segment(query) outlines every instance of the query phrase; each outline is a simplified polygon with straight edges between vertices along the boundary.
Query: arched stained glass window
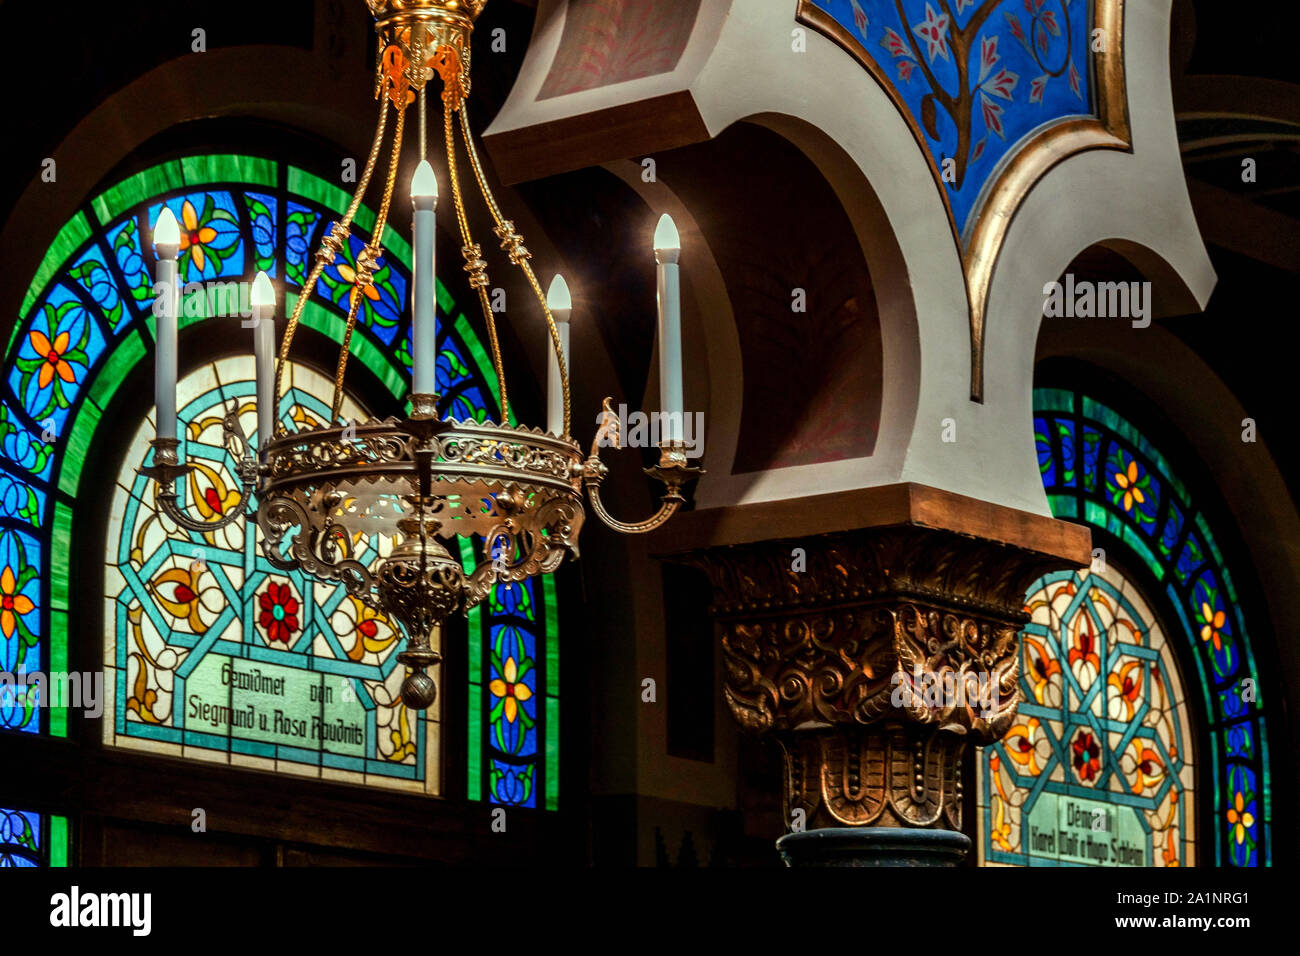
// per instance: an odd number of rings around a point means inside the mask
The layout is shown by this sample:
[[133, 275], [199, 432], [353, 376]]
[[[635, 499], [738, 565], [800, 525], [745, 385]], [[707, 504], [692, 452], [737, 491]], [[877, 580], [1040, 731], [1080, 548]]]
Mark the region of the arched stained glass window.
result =
[[[122, 383], [135, 368], [152, 366], [150, 226], [165, 203], [182, 225], [181, 279], [188, 284], [179, 325], [230, 322], [229, 350], [190, 380], [187, 415], [216, 409], [249, 393], [251, 336], [233, 316], [248, 313], [250, 280], [260, 268], [285, 287], [286, 309], [292, 309], [320, 237], [351, 199], [344, 191], [288, 163], [242, 155], [196, 155], [150, 167], [97, 195], [58, 232], [30, 285], [0, 368], [0, 591], [0, 670], [67, 670], [69, 633], [84, 634], [86, 600], [69, 594], [71, 543], [86, 522], [104, 522], [78, 505], [89, 450]], [[386, 638], [380, 621], [349, 613], [348, 601], [290, 575], [276, 577], [249, 560], [249, 543], [162, 534], [135, 476], [145, 423], [121, 422], [121, 442], [136, 440], [123, 465], [106, 582], [106, 667], [117, 668], [113, 720], [105, 724], [106, 739], [124, 732], [190, 753], [186, 740], [161, 737], [163, 700], [166, 664], [185, 665], [165, 654], [164, 630], [197, 647], [206, 639], [230, 651], [237, 630], [252, 660], [293, 653], [307, 663], [300, 691], [309, 697], [327, 659], [342, 682], [316, 696], [344, 695], [348, 681], [366, 720], [364, 749], [363, 766], [335, 760], [339, 773], [437, 791], [416, 716], [405, 725], [382, 711]], [[553, 580], [548, 576], [498, 593], [469, 616], [469, 714], [441, 716], [468, 733], [468, 798], [552, 809], [558, 806], [558, 641]], [[405, 399], [409, 384], [410, 332], [405, 310], [411, 249], [403, 238], [388, 228], [383, 263], [365, 297], [350, 352], [387, 391], [390, 404]], [[499, 415], [489, 358], [447, 287], [438, 285], [437, 294], [443, 336], [437, 370], [444, 415], [482, 421]], [[303, 325], [340, 342], [357, 255], [375, 221], [372, 211], [360, 208], [350, 243], [324, 273], [302, 316]], [[296, 756], [272, 757], [233, 734], [234, 707], [227, 704], [225, 734], [211, 733], [191, 750], [219, 751], [232, 762], [303, 772], [302, 764], [322, 767], [329, 750], [314, 745]], [[67, 735], [66, 711], [20, 695], [0, 703], [0, 726], [10, 731]], [[189, 493], [206, 508], [224, 508], [231, 473], [207, 434], [189, 437], [204, 466]], [[328, 414], [315, 387], [296, 390], [281, 416]], [[173, 722], [189, 705], [173, 699], [166, 710]], [[344, 664], [373, 669], [365, 676], [338, 669]], [[135, 647], [137, 615], [147, 655]], [[209, 569], [189, 581], [196, 560]]]
[[[1023, 837], [1009, 849], [997, 843], [1018, 800], [1025, 807], [1035, 793], [1053, 789], [1046, 774], [1031, 788], [1021, 769], [1038, 743], [1025, 733], [1047, 731], [1037, 698], [1056, 682], [1071, 691], [1058, 718], [1077, 730], [1050, 739], [1051, 759], [1061, 766], [1064, 791], [1083, 799], [1094, 782], [1079, 780], [1075, 761], [1097, 762], [1098, 781], [1123, 775], [1123, 761], [1136, 759], [1135, 740], [1154, 756], [1138, 765], [1145, 781], [1153, 770], [1163, 774], [1171, 794], [1185, 777], [1178, 767], [1194, 762], [1185, 743], [1176, 760], [1170, 747], [1179, 737], [1169, 735], [1162, 752], [1152, 723], [1167, 706], [1155, 692], [1179, 703], [1176, 668], [1163, 664], [1158, 681], [1148, 671], [1137, 684], [1127, 683], [1122, 669], [1128, 657], [1155, 662], [1156, 640], [1177, 650], [1187, 705], [1171, 712], [1175, 724], [1197, 723], [1188, 730], [1196, 755], [1195, 825], [1182, 804], [1165, 830], [1180, 826], [1173, 845], [1201, 836], [1195, 851], [1197, 862], [1254, 867], [1271, 863], [1271, 799], [1264, 694], [1241, 600], [1209, 519], [1164, 453], [1129, 421], [1093, 397], [1064, 389], [1036, 389], [1034, 420], [1040, 470], [1054, 515], [1093, 526], [1096, 540], [1114, 543], [1105, 560], [1129, 572], [1047, 576], [1032, 586], [1028, 600], [1035, 617], [1023, 641], [1021, 686], [1027, 718], [999, 744], [984, 749], [980, 762], [980, 851], [988, 861], [1031, 862]], [[1095, 655], [1108, 689], [1102, 710], [1090, 712], [1070, 675], [1080, 656]], [[1117, 614], [1097, 610], [1107, 604], [1123, 609], [1147, 650], [1141, 655], [1124, 647]], [[1120, 722], [1109, 714], [1110, 700], [1127, 692], [1141, 702], [1132, 720]], [[1131, 791], [1106, 800], [1132, 807], [1141, 796]], [[1145, 579], [1145, 596], [1132, 581], [1139, 572]], [[1100, 605], [1090, 595], [1099, 589], [1107, 600]], [[997, 781], [1015, 789], [1000, 794]]]

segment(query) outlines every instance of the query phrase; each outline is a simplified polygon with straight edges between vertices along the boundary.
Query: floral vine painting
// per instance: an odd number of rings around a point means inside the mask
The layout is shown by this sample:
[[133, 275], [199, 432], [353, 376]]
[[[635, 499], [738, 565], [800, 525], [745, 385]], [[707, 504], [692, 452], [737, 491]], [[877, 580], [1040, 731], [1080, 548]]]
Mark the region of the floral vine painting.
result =
[[909, 114], [937, 168], [958, 232], [966, 241], [988, 186], [1032, 135], [1048, 125], [1094, 114], [1090, 53], [1107, 38], [1093, 34], [1093, 0], [804, 0], [800, 14], [815, 10], [814, 23], [829, 17], [839, 28], [838, 37], [886, 83]]

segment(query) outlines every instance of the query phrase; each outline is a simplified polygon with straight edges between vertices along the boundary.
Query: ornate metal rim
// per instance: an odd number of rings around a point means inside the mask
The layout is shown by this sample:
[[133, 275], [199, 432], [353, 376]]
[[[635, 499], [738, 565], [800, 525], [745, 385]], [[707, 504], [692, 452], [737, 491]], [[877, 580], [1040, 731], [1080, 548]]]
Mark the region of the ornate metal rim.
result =
[[[264, 495], [318, 483], [334, 483], [351, 478], [375, 481], [385, 478], [416, 475], [426, 466], [433, 483], [444, 481], [540, 487], [573, 494], [580, 489], [584, 458], [576, 442], [560, 438], [536, 427], [446, 421], [426, 424], [392, 417], [350, 426], [332, 426], [279, 435], [267, 443]], [[485, 461], [456, 454], [461, 445], [514, 450], [511, 455]], [[549, 463], [549, 467], [537, 467], [538, 462]]]

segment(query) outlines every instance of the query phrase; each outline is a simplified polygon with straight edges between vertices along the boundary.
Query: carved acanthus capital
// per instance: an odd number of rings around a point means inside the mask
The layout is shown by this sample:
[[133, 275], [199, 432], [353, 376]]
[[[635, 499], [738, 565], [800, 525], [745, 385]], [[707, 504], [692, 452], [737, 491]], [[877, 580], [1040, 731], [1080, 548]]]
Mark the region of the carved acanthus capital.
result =
[[713, 583], [725, 665], [724, 694], [734, 717], [747, 732], [778, 739], [785, 755], [787, 826], [798, 809], [807, 827], [868, 825], [960, 828], [961, 756], [967, 742], [986, 743], [1000, 738], [1012, 724], [1018, 703], [1018, 633], [1027, 618], [1022, 603], [1027, 584], [1059, 562], [1019, 548], [945, 531], [908, 526], [712, 548], [678, 557], [706, 571]]

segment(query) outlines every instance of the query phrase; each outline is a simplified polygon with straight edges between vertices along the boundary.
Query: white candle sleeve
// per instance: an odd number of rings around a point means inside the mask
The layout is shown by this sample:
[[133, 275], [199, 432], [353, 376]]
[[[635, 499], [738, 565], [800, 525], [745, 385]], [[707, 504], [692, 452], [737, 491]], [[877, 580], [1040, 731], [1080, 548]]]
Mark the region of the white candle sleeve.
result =
[[679, 266], [674, 262], [661, 262], [658, 266], [658, 290], [659, 322], [658, 326], [661, 409], [664, 414], [660, 433], [662, 441], [681, 441], [684, 405], [681, 345]]
[[275, 344], [274, 342], [274, 318], [267, 318], [260, 322], [254, 331], [254, 343], [256, 374], [257, 397], [258, 447], [264, 449], [266, 444], [274, 435], [274, 426], [276, 415], [274, 392]]
[[671, 216], [664, 214], [659, 218], [654, 238], [654, 246], [657, 269], [658, 336], [661, 413], [660, 444], [682, 441], [684, 408], [681, 337], [681, 314], [679, 273], [680, 237]]
[[418, 394], [435, 394], [437, 389], [436, 378], [437, 344], [436, 295], [436, 228], [435, 211], [437, 195], [436, 178], [427, 160], [422, 160], [412, 181], [413, 224], [412, 329], [413, 391]]
[[259, 272], [253, 284], [252, 300], [255, 370], [257, 408], [258, 448], [264, 449], [268, 441], [274, 437], [274, 429], [277, 413], [274, 391], [274, 373], [276, 357], [275, 340], [275, 293], [269, 279], [264, 272]]
[[[564, 427], [564, 411], [563, 388], [558, 360], [554, 344], [548, 333], [548, 349], [549, 355], [548, 370], [547, 431], [556, 435], [563, 435]], [[565, 358], [566, 366], [571, 373], [572, 368], [570, 342], [569, 309], [554, 309], [552, 313]]]

